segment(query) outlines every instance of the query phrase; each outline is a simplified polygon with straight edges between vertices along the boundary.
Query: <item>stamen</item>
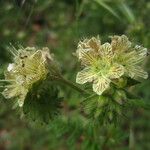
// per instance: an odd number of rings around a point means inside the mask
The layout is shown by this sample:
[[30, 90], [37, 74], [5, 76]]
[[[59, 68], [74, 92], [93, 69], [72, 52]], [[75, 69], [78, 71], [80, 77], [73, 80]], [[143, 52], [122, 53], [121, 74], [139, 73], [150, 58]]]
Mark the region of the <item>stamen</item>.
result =
[[24, 49], [24, 47], [20, 44], [18, 45], [19, 49]]
[[0, 82], [14, 82], [16, 80], [7, 80], [4, 79], [0, 80]]
[[16, 48], [10, 43], [10, 47], [8, 47], [8, 49], [12, 54], [12, 55], [16, 57], [18, 54], [18, 52]]
[[5, 86], [0, 86], [0, 88], [5, 88]]

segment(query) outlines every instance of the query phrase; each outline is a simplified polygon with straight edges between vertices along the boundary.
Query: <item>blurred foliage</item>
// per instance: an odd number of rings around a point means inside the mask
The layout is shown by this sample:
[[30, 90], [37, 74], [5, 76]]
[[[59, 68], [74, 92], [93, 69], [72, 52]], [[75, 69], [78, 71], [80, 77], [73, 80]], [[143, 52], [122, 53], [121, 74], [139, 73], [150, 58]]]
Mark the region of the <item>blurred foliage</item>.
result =
[[[78, 41], [85, 37], [94, 36], [99, 34], [104, 41], [109, 35], [120, 34], [126, 34], [134, 41], [138, 44], [142, 43], [144, 47], [150, 48], [150, 34], [149, 30], [150, 24], [150, 2], [146, 0], [130, 1], [132, 0], [60, 0], [7, 0], [5, 1], [1, 0], [0, 3], [1, 7], [0, 12], [0, 77], [3, 78], [3, 71], [6, 66], [11, 60], [11, 56], [7, 48], [10, 44], [16, 45], [20, 44], [24, 46], [30, 46], [35, 45], [41, 47], [48, 46], [56, 56], [58, 60], [62, 65], [63, 74], [70, 80], [75, 80], [75, 74], [79, 67], [78, 64], [72, 54], [75, 50]], [[120, 122], [121, 128], [117, 127], [115, 128], [111, 126], [107, 128], [99, 126], [95, 124], [90, 123], [78, 114], [83, 111], [78, 109], [80, 102], [80, 95], [76, 94], [73, 90], [64, 87], [60, 94], [61, 96], [69, 98], [64, 101], [65, 110], [62, 115], [62, 116], [45, 126], [40, 125], [36, 127], [28, 124], [24, 119], [19, 118], [16, 111], [12, 110], [11, 107], [5, 99], [0, 95], [0, 150], [7, 150], [67, 150], [65, 149], [74, 150], [78, 149], [85, 150], [98, 150], [101, 148], [104, 150], [110, 150], [113, 146], [113, 150], [125, 150], [127, 149], [146, 150], [150, 149], [150, 138], [149, 134], [150, 128], [150, 120], [149, 111], [140, 108], [128, 113], [126, 115], [130, 116], [130, 120], [125, 120], [124, 122]], [[138, 85], [136, 89], [132, 88], [131, 91], [137, 93], [139, 97], [148, 102], [150, 98], [150, 80], [146, 80], [140, 85]], [[145, 66], [149, 72], [150, 63], [148, 58]], [[98, 128], [99, 133], [94, 133], [93, 128]], [[128, 125], [131, 120], [132, 127]]]

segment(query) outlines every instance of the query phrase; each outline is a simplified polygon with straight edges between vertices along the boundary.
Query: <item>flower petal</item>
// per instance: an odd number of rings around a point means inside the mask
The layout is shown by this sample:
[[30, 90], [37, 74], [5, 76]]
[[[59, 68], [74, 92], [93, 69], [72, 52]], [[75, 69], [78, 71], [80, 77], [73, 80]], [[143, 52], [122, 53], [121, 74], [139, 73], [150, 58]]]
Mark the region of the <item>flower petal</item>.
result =
[[135, 50], [136, 54], [134, 55], [136, 64], [138, 64], [144, 61], [146, 56], [147, 56], [147, 48], [145, 48], [141, 46], [136, 45], [135, 48]]
[[101, 40], [100, 42], [99, 36], [97, 37], [93, 37], [90, 39], [86, 39], [82, 41], [80, 41], [78, 45], [78, 49], [85, 49], [83, 50], [87, 49], [91, 49], [95, 51], [95, 52], [99, 52], [98, 51], [101, 45]]
[[147, 48], [141, 47], [143, 46], [136, 45], [135, 48], [136, 52], [137, 50], [138, 55], [145, 57], [147, 56]]
[[78, 49], [77, 47], [76, 56], [79, 58], [77, 59], [82, 59], [83, 55], [83, 53], [87, 53], [92, 50], [91, 49], [91, 48], [85, 44], [85, 43], [80, 41], [78, 44]]
[[10, 63], [7, 68], [8, 73], [9, 72], [13, 70], [14, 70], [15, 66], [15, 64], [14, 63]]
[[112, 57], [113, 55], [112, 48], [110, 44], [108, 43], [106, 43], [102, 45], [100, 51], [99, 51], [102, 57]]
[[111, 37], [112, 41], [111, 43], [113, 51], [119, 51], [117, 52], [122, 51], [126, 51], [131, 47], [131, 43], [128, 39], [127, 36], [123, 35], [121, 36], [115, 36]]
[[88, 41], [87, 45], [88, 44], [90, 48], [92, 48], [95, 52], [99, 52], [98, 51], [101, 45], [101, 42], [98, 36], [97, 38], [93, 37]]
[[90, 38], [92, 39], [86, 39], [82, 41], [81, 40], [78, 44], [78, 47], [76, 52], [76, 56], [81, 60], [84, 59], [86, 53], [87, 54], [88, 54], [92, 56], [95, 56], [100, 48], [101, 44], [101, 42], [98, 36], [97, 38], [95, 37]]
[[143, 67], [135, 66], [130, 66], [132, 67], [128, 66], [129, 67], [125, 69], [128, 69], [126, 70], [128, 75], [132, 78], [142, 78], [147, 79], [148, 77], [148, 73], [141, 68]]
[[106, 78], [100, 78], [102, 77], [95, 79], [93, 83], [93, 91], [97, 93], [99, 95], [101, 95], [105, 90], [109, 88], [110, 82], [110, 80]]
[[114, 79], [121, 77], [124, 73], [124, 67], [123, 66], [118, 64], [115, 64], [110, 68], [109, 75], [108, 74], [109, 78]]
[[95, 75], [94, 72], [92, 72], [90, 68], [87, 67], [81, 71], [77, 73], [76, 79], [76, 83], [83, 84], [87, 82], [92, 82], [93, 79]]

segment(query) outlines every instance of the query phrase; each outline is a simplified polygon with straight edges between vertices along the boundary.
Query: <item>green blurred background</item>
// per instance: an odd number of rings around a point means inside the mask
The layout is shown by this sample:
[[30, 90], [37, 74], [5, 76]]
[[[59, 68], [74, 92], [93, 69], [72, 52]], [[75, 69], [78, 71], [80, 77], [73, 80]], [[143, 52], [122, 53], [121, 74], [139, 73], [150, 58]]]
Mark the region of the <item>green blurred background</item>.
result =
[[[116, 34], [118, 35], [125, 34], [133, 41], [137, 44], [141, 44], [150, 49], [150, 2], [147, 0], [0, 0], [0, 78], [3, 78], [3, 71], [12, 60], [8, 47], [11, 42], [14, 46], [21, 45], [25, 46], [49, 47], [52, 53], [54, 53], [62, 68], [63, 74], [70, 80], [75, 81], [75, 76], [76, 72], [79, 68], [77, 61], [73, 54], [76, 49], [78, 42], [86, 37], [97, 36], [98, 34], [104, 43], [108, 39], [108, 36]], [[85, 148], [81, 147], [82, 143], [86, 143], [86, 137], [90, 136], [90, 132], [88, 132], [80, 126], [80, 122], [71, 124], [69, 125], [58, 123], [60, 126], [56, 125], [45, 127], [40, 126], [35, 128], [23, 119], [13, 110], [9, 104], [9, 100], [5, 100], [0, 94], [0, 150], [73, 150], [83, 149], [95, 150], [100, 149], [96, 146]], [[119, 131], [122, 135], [117, 135], [120, 142], [108, 143], [108, 150], [124, 150], [128, 149], [128, 137], [130, 136], [131, 140], [133, 140], [131, 148], [133, 150], [150, 150], [150, 121], [149, 111], [141, 109], [132, 113], [132, 125], [134, 129], [128, 136], [126, 125]], [[150, 97], [150, 80], [146, 80], [140, 85], [134, 91], [146, 101], [148, 102]], [[65, 90], [70, 94], [65, 95], [69, 98], [69, 107], [73, 109], [79, 105], [79, 95], [75, 94], [74, 91], [68, 89], [64, 89], [63, 94]], [[150, 64], [148, 58], [145, 63], [146, 68], [150, 73]], [[77, 129], [76, 138], [72, 134], [75, 129]], [[73, 136], [72, 140], [68, 135]], [[126, 136], [123, 139], [118, 137]], [[60, 128], [62, 124], [64, 128]]]

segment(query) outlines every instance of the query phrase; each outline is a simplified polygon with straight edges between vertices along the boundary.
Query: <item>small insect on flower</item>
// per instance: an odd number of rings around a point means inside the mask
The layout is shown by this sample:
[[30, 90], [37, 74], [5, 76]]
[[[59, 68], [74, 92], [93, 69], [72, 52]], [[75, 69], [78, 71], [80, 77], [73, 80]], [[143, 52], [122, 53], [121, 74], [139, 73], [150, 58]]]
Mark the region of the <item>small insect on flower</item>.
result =
[[5, 98], [17, 98], [19, 107], [22, 107], [24, 103], [24, 100], [28, 92], [32, 86], [35, 82], [45, 80], [49, 72], [48, 65], [49, 62], [47, 60], [53, 61], [53, 59], [50, 53], [49, 52], [48, 48], [44, 48], [41, 50], [40, 50], [33, 47], [22, 48], [22, 47], [18, 50], [14, 49], [12, 52], [14, 56], [14, 62], [8, 65], [7, 71], [5, 71], [5, 80], [8, 84], [4, 86], [6, 88], [5, 89], [2, 94], [3, 94]]
[[112, 37], [112, 41], [111, 43], [107, 43], [101, 44], [99, 37], [95, 38], [95, 37], [90, 38], [92, 39], [86, 39], [81, 42], [79, 42], [78, 47], [76, 53], [76, 55], [81, 62], [82, 67], [83, 65], [83, 70], [77, 73], [76, 79], [76, 83], [83, 84], [87, 82], [92, 82], [93, 84], [93, 91], [100, 95], [106, 90], [110, 87], [110, 83], [114, 81], [114, 80], [122, 77], [123, 76], [127, 76], [131, 78], [135, 78], [141, 77], [146, 79], [148, 76], [147, 72], [144, 71], [140, 65], [141, 63], [145, 58], [147, 54], [147, 49], [139, 46], [134, 47], [133, 48], [131, 43], [125, 35], [121, 35], [123, 36], [114, 36]]
[[83, 84], [87, 82], [93, 82], [93, 91], [100, 95], [107, 89], [110, 87], [110, 84], [113, 79], [116, 79], [120, 77], [124, 74], [124, 67], [121, 65], [113, 61], [114, 55], [111, 45], [109, 43], [101, 44], [99, 37], [96, 38], [92, 37], [94, 38], [84, 40], [83, 42], [79, 42], [78, 48], [77, 51], [77, 56], [81, 62], [84, 67], [84, 68], [82, 71], [78, 72], [76, 79], [76, 82], [80, 84]]

